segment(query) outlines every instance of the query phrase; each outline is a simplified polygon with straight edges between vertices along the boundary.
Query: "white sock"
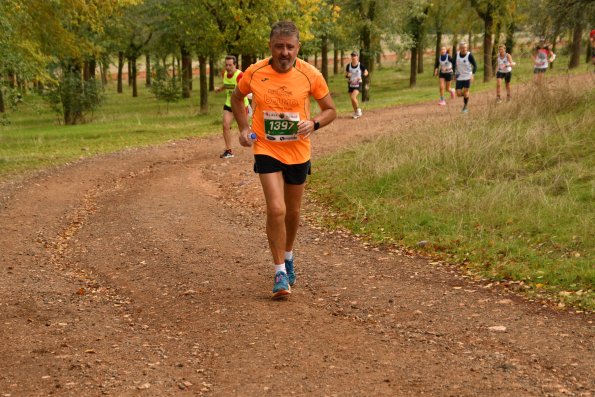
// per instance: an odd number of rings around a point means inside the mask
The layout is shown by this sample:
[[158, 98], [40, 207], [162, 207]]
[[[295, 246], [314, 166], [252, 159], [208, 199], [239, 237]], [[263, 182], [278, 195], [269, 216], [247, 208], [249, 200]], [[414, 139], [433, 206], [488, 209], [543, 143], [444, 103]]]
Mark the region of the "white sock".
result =
[[286, 273], [285, 263], [281, 263], [283, 264], [275, 265], [274, 264], [275, 270], [275, 274], [280, 271]]
[[293, 257], [293, 251], [285, 251], [284, 259], [287, 260], [291, 260]]

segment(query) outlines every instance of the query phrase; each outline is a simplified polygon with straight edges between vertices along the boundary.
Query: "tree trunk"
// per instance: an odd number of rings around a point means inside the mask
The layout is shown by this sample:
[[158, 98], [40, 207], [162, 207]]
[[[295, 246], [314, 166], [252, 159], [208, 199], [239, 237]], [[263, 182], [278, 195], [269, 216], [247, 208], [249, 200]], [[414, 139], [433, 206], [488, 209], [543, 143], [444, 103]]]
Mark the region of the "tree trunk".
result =
[[317, 67], [318, 63], [318, 52], [315, 52], [314, 55], [314, 66]]
[[215, 90], [215, 70], [213, 56], [209, 56], [208, 64], [209, 66], [209, 91], [212, 92]]
[[3, 94], [2, 87], [0, 84], [0, 113], [5, 113], [5, 107]]
[[[77, 105], [78, 101], [73, 101], [72, 99], [80, 96], [83, 92], [83, 85], [81, 73], [81, 65], [77, 64], [63, 64], [62, 68], [64, 71], [63, 79], [69, 79], [69, 84], [73, 85], [68, 89], [61, 93], [61, 100], [63, 112], [63, 117], [65, 125], [76, 125], [78, 121], [82, 119], [83, 116], [82, 111]], [[63, 80], [61, 84], [66, 83]]]
[[[552, 43], [552, 52], [556, 54], [556, 47], [558, 42], [559, 34], [561, 29], [561, 25], [559, 22], [555, 25], [553, 37], [551, 41]], [[554, 62], [550, 62], [552, 63], [549, 63], [549, 69], [553, 70], [554, 66]]]
[[586, 47], [586, 56], [585, 61], [587, 64], [591, 63], [591, 59], [593, 54], [592, 53], [592, 47], [589, 42]]
[[242, 71], [245, 71], [253, 62], [254, 64], [254, 56], [251, 54], [242, 54], [241, 57], [241, 67]]
[[453, 36], [453, 44], [452, 51], [451, 55], [454, 61], [457, 52], [458, 46], [458, 42], [457, 44], [458, 38], [458, 37], [456, 33]]
[[483, 53], [484, 69], [484, 82], [490, 82], [492, 75], [492, 64], [491, 60], [492, 52], [492, 34], [494, 21], [493, 16], [489, 9], [486, 13], [484, 21]]
[[180, 55], [181, 53], [181, 60], [182, 68], [181, 72], [182, 88], [182, 98], [190, 98], [189, 76], [188, 72], [190, 68], [189, 64], [190, 60], [190, 53], [184, 45], [182, 45]]
[[145, 54], [145, 72], [146, 74], [145, 79], [145, 83], [147, 87], [150, 87], [152, 83], [151, 80], [151, 58], [149, 53]]
[[508, 53], [512, 55], [514, 50], [515, 41], [514, 38], [514, 34], [516, 29], [516, 25], [514, 21], [513, 21], [508, 25], [507, 29], [505, 42], [506, 48]]
[[344, 51], [345, 50], [340, 50], [340, 65], [342, 70], [343, 70], [345, 66], [344, 61], [345, 56]]
[[206, 71], [207, 67], [207, 57], [203, 56], [198, 56], [199, 64], [199, 75], [200, 97], [200, 113], [204, 114], [208, 112], [208, 91]]
[[442, 33], [441, 31], [437, 31], [436, 35], [435, 50], [435, 58], [434, 56], [435, 62], [437, 62], [440, 55], [440, 51], [442, 44]]
[[328, 38], [326, 35], [322, 37], [321, 42], [321, 72], [326, 82], [328, 83]]
[[8, 72], [9, 83], [9, 87], [13, 89], [16, 87], [16, 74], [12, 70]]
[[578, 67], [580, 63], [581, 41], [583, 28], [580, 20], [576, 20], [572, 36], [572, 42], [570, 50], [570, 58], [568, 66], [570, 70], [571, 69]]
[[418, 55], [417, 53], [418, 51], [417, 44], [413, 44], [415, 45], [411, 48], [410, 70], [410, 83], [409, 87], [411, 88], [416, 86], [417, 68]]
[[128, 86], [130, 87], [132, 84], [132, 61], [130, 55], [127, 60], [128, 70]]
[[96, 77], [96, 70], [97, 64], [96, 59], [97, 58], [93, 57], [88, 61], [88, 73], [89, 79], [93, 79], [93, 81]]
[[497, 67], [498, 46], [500, 42], [501, 24], [499, 20], [496, 25], [496, 31], [494, 35], [492, 49], [491, 54], [492, 76], [495, 76]]
[[109, 71], [109, 67], [110, 65], [109, 61], [104, 58], [103, 57], [100, 63], [100, 68], [101, 80], [104, 87], [108, 84], [108, 77], [107, 75]]
[[188, 65], [187, 74], [189, 90], [192, 91], [193, 89], [193, 77], [192, 62], [192, 58], [191, 54], [189, 54]]
[[[372, 73], [374, 69], [374, 61], [373, 52], [371, 47], [373, 40], [370, 24], [365, 24], [360, 34], [360, 39], [363, 48], [360, 52], [360, 59], [367, 68], [370, 74]], [[376, 1], [370, 1], [368, 7], [367, 15], [363, 9], [363, 2], [360, 6], [360, 9], [362, 16], [366, 16], [366, 20], [371, 22], [375, 21]], [[369, 101], [369, 89], [371, 82], [370, 75], [367, 77], [363, 76], [362, 99], [363, 103]]]
[[121, 50], [118, 53], [118, 65], [117, 86], [117, 93], [122, 93], [123, 91], [122, 82], [122, 78], [124, 62], [124, 54]]
[[423, 59], [424, 61], [424, 39], [422, 35], [420, 38], [420, 42], [418, 46], [417, 55], [418, 59], [417, 60], [417, 73], [419, 74], [423, 74], [424, 70]]
[[90, 67], [88, 61], [84, 61], [83, 66], [83, 80], [85, 81], [89, 81], [90, 77], [89, 73]]
[[336, 46], [334, 46], [333, 51], [333, 74], [336, 75], [339, 73], [339, 52]]
[[132, 92], [132, 96], [134, 97], [138, 97], [137, 76], [137, 65], [136, 58], [130, 58], [128, 63], [131, 63], [131, 70]]

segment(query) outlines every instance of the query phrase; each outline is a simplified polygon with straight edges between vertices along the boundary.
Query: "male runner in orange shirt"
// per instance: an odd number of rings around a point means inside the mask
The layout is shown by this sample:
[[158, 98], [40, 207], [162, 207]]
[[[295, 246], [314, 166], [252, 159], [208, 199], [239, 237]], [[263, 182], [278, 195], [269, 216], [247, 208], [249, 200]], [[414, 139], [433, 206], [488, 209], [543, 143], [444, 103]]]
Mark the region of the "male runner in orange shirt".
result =
[[[284, 297], [290, 293], [290, 286], [296, 282], [293, 258], [293, 246], [299, 224], [300, 209], [307, 175], [310, 174], [310, 135], [319, 128], [328, 125], [336, 118], [336, 110], [327, 85], [320, 72], [313, 66], [297, 58], [300, 46], [298, 29], [293, 22], [281, 21], [272, 26], [269, 44], [271, 56], [250, 66], [245, 72], [231, 98], [232, 109], [240, 130], [240, 145], [252, 146], [255, 159], [254, 170], [259, 176], [265, 197], [267, 209], [266, 231], [275, 266], [275, 278], [272, 298]], [[252, 129], [258, 137], [255, 141], [248, 138], [251, 131], [242, 101], [248, 93], [253, 93], [253, 110]], [[322, 112], [311, 118], [310, 96], [314, 97]]]

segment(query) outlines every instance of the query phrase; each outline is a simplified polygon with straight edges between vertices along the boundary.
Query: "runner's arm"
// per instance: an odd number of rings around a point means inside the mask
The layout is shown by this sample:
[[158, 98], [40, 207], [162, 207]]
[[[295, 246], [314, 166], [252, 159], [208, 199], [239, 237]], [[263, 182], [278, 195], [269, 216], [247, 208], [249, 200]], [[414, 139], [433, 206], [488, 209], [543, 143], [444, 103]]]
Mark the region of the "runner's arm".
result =
[[231, 96], [231, 106], [234, 117], [238, 125], [240, 132], [239, 140], [242, 146], [251, 146], [251, 141], [247, 138], [250, 131], [250, 127], [248, 117], [244, 103], [244, 99], [245, 95], [236, 87], [233, 92]]
[[314, 131], [314, 126], [315, 122], [319, 123], [321, 128], [329, 124], [336, 119], [337, 114], [335, 105], [330, 93], [324, 97], [316, 101], [322, 111], [310, 120], [303, 120], [298, 123], [298, 134], [303, 136], [305, 138], [309, 137]]
[[469, 54], [469, 61], [471, 64], [473, 68], [472, 69], [472, 74], [475, 74], [477, 70], [477, 64], [474, 58], [473, 54]]

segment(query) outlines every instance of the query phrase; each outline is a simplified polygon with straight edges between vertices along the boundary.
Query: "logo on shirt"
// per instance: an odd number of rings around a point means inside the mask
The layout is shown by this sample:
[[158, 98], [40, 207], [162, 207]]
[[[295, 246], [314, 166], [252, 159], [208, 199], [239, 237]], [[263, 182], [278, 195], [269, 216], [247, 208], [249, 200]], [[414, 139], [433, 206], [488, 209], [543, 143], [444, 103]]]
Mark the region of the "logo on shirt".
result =
[[270, 89], [269, 88], [268, 93], [272, 95], [287, 96], [291, 96], [292, 94], [292, 92], [287, 90], [287, 87], [285, 86], [281, 86], [280, 88], [276, 89]]

